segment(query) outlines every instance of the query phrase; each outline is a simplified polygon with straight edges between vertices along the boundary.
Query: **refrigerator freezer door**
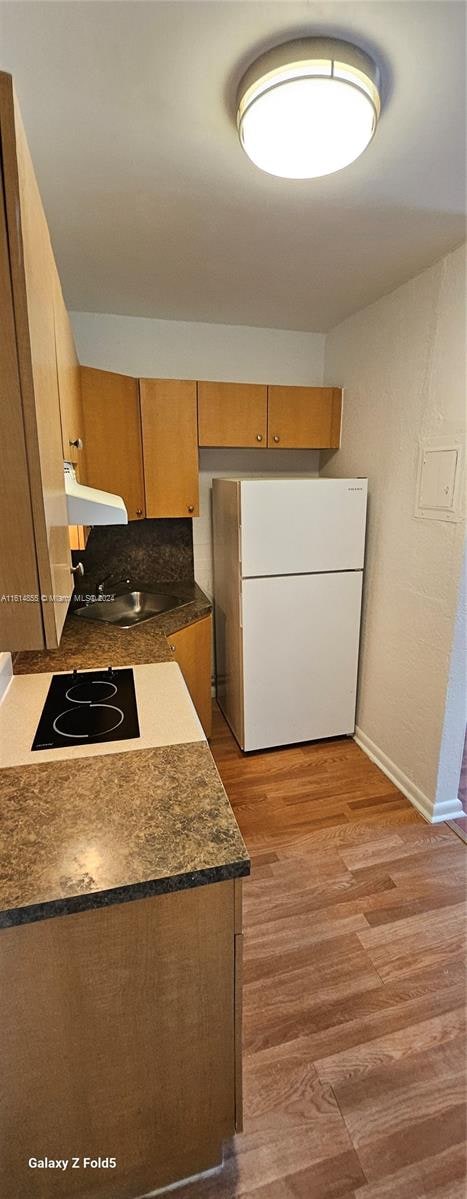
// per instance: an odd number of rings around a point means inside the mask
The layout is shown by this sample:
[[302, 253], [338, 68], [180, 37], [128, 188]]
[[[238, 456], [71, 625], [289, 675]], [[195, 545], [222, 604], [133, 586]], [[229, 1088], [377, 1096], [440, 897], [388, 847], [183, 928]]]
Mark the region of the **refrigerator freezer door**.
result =
[[362, 569], [364, 556], [367, 479], [287, 479], [245, 480], [241, 482], [241, 542], [242, 576], [246, 577]]
[[352, 733], [354, 729], [362, 581], [362, 572], [350, 572], [243, 580], [244, 742], [243, 749], [251, 750]]

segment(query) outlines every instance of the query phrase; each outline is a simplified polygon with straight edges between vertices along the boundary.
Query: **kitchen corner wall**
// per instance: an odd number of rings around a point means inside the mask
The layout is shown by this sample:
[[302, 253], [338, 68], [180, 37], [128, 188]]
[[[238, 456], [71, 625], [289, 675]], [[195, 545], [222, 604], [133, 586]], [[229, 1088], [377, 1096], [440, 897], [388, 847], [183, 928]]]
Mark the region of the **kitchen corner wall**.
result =
[[[464, 523], [414, 517], [419, 441], [444, 438], [465, 444], [465, 262], [463, 246], [403, 286], [345, 321], [326, 336], [325, 382], [345, 385], [342, 447], [321, 468], [327, 476], [369, 475], [369, 510], [357, 721], [361, 744], [431, 820], [456, 814], [457, 783], [454, 791], [452, 755], [461, 760], [465, 725], [465, 708], [462, 700], [446, 705], [463, 551]], [[445, 761], [445, 743], [450, 745], [451, 769]]]
[[[325, 334], [194, 322], [182, 322], [89, 313], [71, 313], [79, 358], [83, 364], [140, 377], [182, 378], [224, 381], [308, 385], [320, 385], [323, 380]], [[195, 578], [204, 591], [212, 597], [211, 489], [213, 475], [272, 474], [290, 472], [318, 474], [319, 453], [311, 451], [205, 449], [200, 451], [200, 517], [193, 520]]]

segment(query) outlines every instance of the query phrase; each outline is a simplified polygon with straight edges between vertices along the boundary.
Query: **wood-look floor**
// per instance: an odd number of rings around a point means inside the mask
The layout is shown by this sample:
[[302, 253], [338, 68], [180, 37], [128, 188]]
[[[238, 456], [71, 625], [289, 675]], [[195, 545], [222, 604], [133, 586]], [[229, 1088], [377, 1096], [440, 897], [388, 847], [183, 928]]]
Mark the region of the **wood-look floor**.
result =
[[215, 717], [212, 750], [253, 859], [252, 877], [245, 883], [244, 1092], [244, 1131], [227, 1147], [223, 1172], [176, 1190], [181, 1199], [367, 1199], [465, 1199], [465, 1130], [464, 953], [465, 847], [447, 826], [430, 827], [352, 741], [344, 739], [243, 756], [218, 711]]

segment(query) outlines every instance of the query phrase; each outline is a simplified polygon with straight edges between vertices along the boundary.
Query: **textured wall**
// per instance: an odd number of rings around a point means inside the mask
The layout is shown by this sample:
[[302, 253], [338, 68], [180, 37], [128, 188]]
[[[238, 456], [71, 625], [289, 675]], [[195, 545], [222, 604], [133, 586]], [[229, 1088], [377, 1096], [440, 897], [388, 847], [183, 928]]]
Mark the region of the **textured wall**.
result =
[[464, 317], [464, 250], [460, 248], [402, 287], [337, 326], [326, 339], [325, 381], [345, 385], [343, 447], [322, 467], [325, 475], [368, 475], [369, 483], [368, 535], [357, 724], [364, 734], [432, 804], [435, 800], [451, 650], [453, 639], [463, 547], [463, 524], [414, 518], [419, 439], [435, 437], [464, 439], [465, 354]]

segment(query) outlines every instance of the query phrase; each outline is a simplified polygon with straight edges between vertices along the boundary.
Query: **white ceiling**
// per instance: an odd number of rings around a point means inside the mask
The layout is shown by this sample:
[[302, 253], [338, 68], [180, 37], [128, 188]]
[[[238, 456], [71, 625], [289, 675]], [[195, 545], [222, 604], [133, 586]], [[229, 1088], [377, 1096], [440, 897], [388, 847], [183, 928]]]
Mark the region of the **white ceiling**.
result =
[[[14, 74], [68, 304], [73, 309], [168, 318], [323, 331], [424, 268], [463, 239], [464, 163], [464, 4], [447, 1], [296, 2], [242, 0], [165, 1], [63, 0], [53, 2], [0, 3], [0, 66]], [[355, 41], [379, 60], [383, 75], [383, 111], [376, 137], [363, 157], [339, 174], [311, 181], [283, 181], [262, 173], [251, 164], [239, 146], [234, 119], [236, 85], [247, 64], [264, 49], [296, 35], [327, 33]]]

